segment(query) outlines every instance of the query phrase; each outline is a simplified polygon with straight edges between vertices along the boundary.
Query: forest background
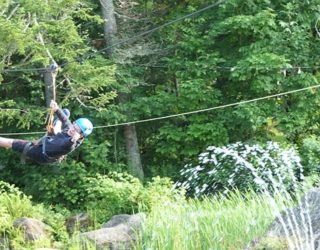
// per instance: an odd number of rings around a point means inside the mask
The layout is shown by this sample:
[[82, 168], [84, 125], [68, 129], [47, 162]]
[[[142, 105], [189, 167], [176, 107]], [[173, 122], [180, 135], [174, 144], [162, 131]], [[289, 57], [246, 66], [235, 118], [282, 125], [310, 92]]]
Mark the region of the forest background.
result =
[[197, 161], [197, 156], [209, 146], [221, 146], [236, 142], [265, 144], [268, 140], [296, 148], [302, 158], [306, 174], [319, 174], [318, 164], [320, 160], [319, 117], [320, 94], [317, 88], [238, 106], [164, 119], [118, 126], [116, 124], [184, 113], [266, 96], [311, 86], [319, 84], [319, 34], [320, 1], [252, 0], [245, 1], [235, 0], [224, 1], [207, 10], [146, 34], [142, 33], [210, 5], [207, 1], [197, 0], [188, 1], [146, 0], [128, 1], [54, 0], [0, 0], [0, 118], [1, 136], [28, 139], [39, 138], [41, 134], [9, 135], [13, 133], [44, 132], [49, 97], [45, 90], [46, 69], [55, 61], [60, 67], [56, 80], [57, 101], [62, 106], [71, 109], [71, 118], [88, 117], [96, 128], [87, 140], [61, 164], [56, 166], [21, 165], [19, 154], [4, 149], [0, 151], [1, 179], [17, 186], [37, 201], [64, 206], [70, 209], [80, 208], [87, 196], [87, 186], [96, 187], [103, 175], [117, 180], [131, 177], [114, 174], [128, 172], [145, 183], [157, 176], [168, 177], [173, 181], [179, 181], [183, 166]]

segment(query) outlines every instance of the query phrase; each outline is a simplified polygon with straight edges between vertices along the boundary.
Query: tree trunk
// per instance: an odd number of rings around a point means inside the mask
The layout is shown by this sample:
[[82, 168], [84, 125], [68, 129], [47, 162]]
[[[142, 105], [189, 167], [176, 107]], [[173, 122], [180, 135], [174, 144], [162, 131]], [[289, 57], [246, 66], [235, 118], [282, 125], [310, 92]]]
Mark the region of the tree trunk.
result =
[[[143, 180], [144, 176], [141, 160], [138, 142], [136, 130], [135, 125], [129, 125], [124, 127], [124, 136], [126, 144], [127, 157], [127, 161], [129, 172], [133, 175], [137, 177], [141, 180]], [[107, 48], [108, 46], [107, 53], [111, 59], [114, 55], [114, 47], [113, 46], [117, 31], [117, 26], [115, 18], [114, 7], [112, 0], [100, 0], [102, 7], [102, 12], [104, 20], [104, 35]], [[127, 94], [123, 93], [119, 93], [119, 102], [125, 102], [127, 98]]]
[[110, 58], [113, 57], [114, 51], [114, 47], [110, 47], [111, 46], [114, 44], [115, 37], [117, 32], [117, 26], [115, 17], [113, 1], [111, 0], [100, 0], [102, 9], [102, 12], [104, 20], [104, 36], [106, 44], [106, 46], [111, 48], [106, 49], [107, 54]]
[[44, 73], [45, 91], [46, 106], [49, 107], [50, 105], [51, 100], [56, 100], [55, 83], [57, 72], [57, 67], [56, 69], [55, 65], [51, 65], [49, 68], [48, 67]]
[[129, 172], [140, 179], [141, 180], [143, 180], [144, 176], [143, 167], [142, 169], [141, 159], [140, 155], [138, 142], [137, 137], [136, 129], [135, 125], [126, 125], [124, 129], [124, 133], [126, 144], [126, 146], [128, 161]]

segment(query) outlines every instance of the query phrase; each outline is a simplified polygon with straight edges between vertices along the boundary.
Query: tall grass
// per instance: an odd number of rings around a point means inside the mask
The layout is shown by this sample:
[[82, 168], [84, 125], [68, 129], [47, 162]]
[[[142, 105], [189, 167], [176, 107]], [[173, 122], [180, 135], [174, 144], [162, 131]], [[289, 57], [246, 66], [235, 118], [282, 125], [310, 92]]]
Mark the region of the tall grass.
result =
[[157, 207], [149, 214], [145, 225], [144, 232], [137, 244], [136, 250], [146, 249], [187, 250], [213, 249], [211, 250], [230, 250], [243, 249], [253, 239], [263, 234], [274, 217], [270, 203], [266, 197], [250, 192], [244, 195], [236, 191], [227, 198], [218, 197], [206, 198], [202, 200], [193, 199], [176, 203], [167, 203]]

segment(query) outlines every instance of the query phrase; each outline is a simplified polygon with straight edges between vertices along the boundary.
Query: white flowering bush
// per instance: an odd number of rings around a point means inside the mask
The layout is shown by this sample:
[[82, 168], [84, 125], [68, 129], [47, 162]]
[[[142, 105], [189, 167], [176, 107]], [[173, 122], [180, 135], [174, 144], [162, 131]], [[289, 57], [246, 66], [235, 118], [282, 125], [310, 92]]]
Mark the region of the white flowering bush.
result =
[[200, 154], [196, 165], [188, 164], [180, 171], [181, 175], [181, 180], [176, 183], [176, 187], [181, 187], [186, 190], [188, 195], [198, 197], [202, 195], [207, 195], [220, 192], [227, 192], [233, 189], [245, 190], [252, 189], [256, 191], [277, 191], [282, 192], [283, 190], [290, 191], [294, 190], [298, 184], [303, 178], [303, 169], [300, 163], [300, 158], [293, 148], [283, 149], [275, 142], [268, 142], [264, 145], [251, 145], [238, 142], [222, 147], [209, 146], [205, 152]]

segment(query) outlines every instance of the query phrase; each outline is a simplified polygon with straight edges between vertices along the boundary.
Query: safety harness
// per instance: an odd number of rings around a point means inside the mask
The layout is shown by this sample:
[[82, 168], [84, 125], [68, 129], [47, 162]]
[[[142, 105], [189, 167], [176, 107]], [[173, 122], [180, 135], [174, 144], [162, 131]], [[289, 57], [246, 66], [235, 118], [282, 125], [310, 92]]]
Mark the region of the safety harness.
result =
[[21, 155], [20, 162], [21, 160], [21, 164], [26, 164], [26, 161], [27, 155], [26, 155], [28, 151], [32, 148], [33, 144], [32, 142], [29, 142], [24, 146], [23, 151]]
[[59, 163], [61, 163], [66, 156], [65, 155], [58, 157], [53, 157], [49, 156], [46, 152], [46, 140], [48, 135], [47, 134], [41, 138], [38, 142], [28, 142], [24, 147], [23, 151], [21, 155], [21, 164], [25, 164], [26, 163], [27, 155], [28, 151], [32, 149], [33, 147], [37, 146], [41, 146], [42, 150], [42, 154], [46, 160], [48, 164]]

